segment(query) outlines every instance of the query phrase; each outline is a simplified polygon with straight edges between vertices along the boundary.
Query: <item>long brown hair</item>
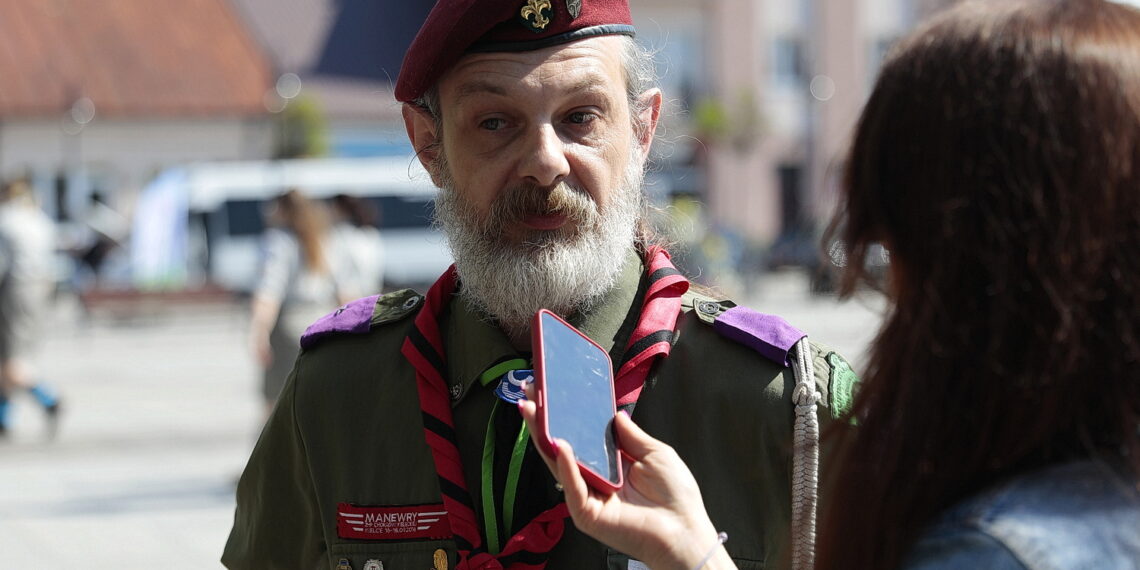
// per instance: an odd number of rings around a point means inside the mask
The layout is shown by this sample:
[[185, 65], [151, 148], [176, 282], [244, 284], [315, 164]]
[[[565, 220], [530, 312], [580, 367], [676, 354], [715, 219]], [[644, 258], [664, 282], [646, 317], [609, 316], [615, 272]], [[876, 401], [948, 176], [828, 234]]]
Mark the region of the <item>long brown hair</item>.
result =
[[846, 166], [842, 206], [830, 233], [847, 244], [849, 264], [840, 286], [846, 296], [869, 277], [863, 269], [870, 246], [881, 242], [889, 248], [892, 267], [888, 289], [893, 303], [871, 348], [854, 412], [859, 426], [836, 433], [842, 453], [832, 479], [833, 505], [821, 523], [820, 568], [896, 568], [923, 529], [940, 511], [984, 487], [1023, 470], [1075, 458], [1102, 457], [1140, 474], [1140, 12], [1099, 0], [1020, 0], [960, 5], [924, 26], [893, 49], [860, 120]]
[[275, 204], [286, 229], [290, 230], [296, 236], [305, 266], [312, 271], [320, 273], [329, 270], [323, 246], [328, 224], [325, 214], [318, 205], [296, 189], [291, 189], [276, 198]]

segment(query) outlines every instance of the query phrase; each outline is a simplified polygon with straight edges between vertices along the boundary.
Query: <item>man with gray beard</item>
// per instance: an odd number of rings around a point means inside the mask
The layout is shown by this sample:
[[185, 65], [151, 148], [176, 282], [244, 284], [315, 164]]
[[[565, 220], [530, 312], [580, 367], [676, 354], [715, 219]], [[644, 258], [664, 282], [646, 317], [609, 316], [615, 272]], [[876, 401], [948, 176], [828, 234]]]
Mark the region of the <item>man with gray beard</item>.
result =
[[[648, 230], [641, 181], [662, 104], [649, 56], [634, 41], [628, 5], [624, 0], [438, 0], [406, 55], [396, 87], [410, 141], [438, 188], [437, 215], [456, 262], [424, 295], [408, 290], [362, 299], [313, 324], [301, 340], [303, 350], [238, 486], [235, 522], [222, 561], [231, 568], [644, 568], [574, 528], [559, 488], [531, 443], [516, 407], [512, 381], [531, 367], [530, 321], [541, 307], [563, 316], [611, 354], [618, 404], [647, 432], [674, 447], [700, 484], [711, 520], [732, 538], [726, 550], [739, 567], [779, 567], [810, 547], [815, 465], [793, 460], [793, 431], [808, 433], [845, 412], [855, 376], [840, 355], [813, 343], [782, 320], [695, 293]], [[719, 541], [712, 529], [694, 528], [680, 531], [671, 547], [697, 561]], [[819, 451], [810, 440], [795, 439], [796, 454], [815, 459]], [[621, 493], [638, 492], [633, 479]]]
[[[620, 185], [615, 189], [607, 206], [599, 207], [586, 190], [561, 180], [552, 188], [542, 188], [528, 182], [506, 188], [491, 206], [489, 214], [483, 219], [455, 182], [443, 148], [431, 170], [436, 173], [441, 193], [436, 203], [436, 220], [448, 239], [463, 286], [461, 293], [486, 315], [491, 316], [515, 343], [524, 347], [529, 345], [530, 320], [538, 309], [547, 308], [564, 315], [589, 311], [597, 300], [614, 286], [631, 245], [637, 238], [638, 222], [643, 220], [641, 184], [644, 172], [644, 161], [638, 159], [638, 148], [631, 147], [628, 156], [628, 164]], [[531, 231], [521, 241], [513, 242], [507, 236], [510, 228], [535, 212], [566, 216], [566, 223], [558, 229]]]

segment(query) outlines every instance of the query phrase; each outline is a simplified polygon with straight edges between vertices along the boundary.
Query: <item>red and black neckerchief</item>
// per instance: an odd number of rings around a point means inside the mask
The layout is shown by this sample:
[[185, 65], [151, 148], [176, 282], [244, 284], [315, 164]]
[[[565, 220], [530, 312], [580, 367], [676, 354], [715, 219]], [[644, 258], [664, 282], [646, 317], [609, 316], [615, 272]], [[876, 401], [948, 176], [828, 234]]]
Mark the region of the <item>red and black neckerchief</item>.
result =
[[[471, 499], [466, 486], [455, 434], [448, 388], [444, 345], [438, 322], [443, 310], [453, 295], [459, 279], [453, 265], [429, 290], [402, 349], [403, 354], [415, 368], [426, 441], [431, 449], [451, 530], [459, 551], [458, 570], [539, 569], [545, 567], [545, 555], [561, 540], [568, 512], [564, 502], [538, 515], [507, 541], [499, 554], [491, 555], [484, 546]], [[648, 284], [640, 315], [615, 376], [615, 392], [619, 406], [636, 402], [655, 358], [668, 355], [681, 303], [681, 295], [688, 289], [689, 283], [673, 266], [666, 251], [659, 247], [649, 247], [645, 253], [648, 275]]]

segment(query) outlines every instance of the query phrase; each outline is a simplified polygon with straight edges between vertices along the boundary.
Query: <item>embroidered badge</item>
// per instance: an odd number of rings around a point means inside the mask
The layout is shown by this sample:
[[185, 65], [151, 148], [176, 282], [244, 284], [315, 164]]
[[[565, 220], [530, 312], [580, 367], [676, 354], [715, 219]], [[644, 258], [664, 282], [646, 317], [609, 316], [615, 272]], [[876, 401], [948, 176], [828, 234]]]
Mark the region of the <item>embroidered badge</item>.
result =
[[550, 0], [528, 0], [519, 13], [524, 25], [532, 31], [537, 33], [542, 31], [549, 25], [553, 15], [553, 7]]
[[363, 570], [383, 570], [383, 563], [376, 559], [368, 559], [363, 566]]
[[446, 552], [442, 549], [437, 549], [434, 553], [433, 558], [434, 566], [434, 570], [448, 570], [448, 557]]
[[497, 396], [508, 403], [513, 404], [526, 399], [524, 389], [525, 385], [534, 381], [533, 370], [513, 370], [504, 374], [495, 390]]
[[858, 377], [845, 359], [833, 351], [827, 355], [827, 361], [831, 367], [828, 390], [829, 398], [829, 406], [833, 418], [837, 418], [847, 413], [852, 407], [854, 383], [858, 382]]
[[571, 20], [576, 19], [579, 15], [581, 10], [581, 6], [582, 0], [567, 0], [566, 3], [567, 10], [571, 17]]
[[420, 539], [432, 538], [436, 539], [447, 538], [452, 535], [446, 516], [447, 512], [442, 504], [410, 506], [380, 507], [362, 506], [339, 502], [337, 510], [337, 533], [339, 538], [373, 540]]
[[337, 565], [335, 570], [352, 570], [351, 564], [349, 560], [345, 558], [340, 558]]

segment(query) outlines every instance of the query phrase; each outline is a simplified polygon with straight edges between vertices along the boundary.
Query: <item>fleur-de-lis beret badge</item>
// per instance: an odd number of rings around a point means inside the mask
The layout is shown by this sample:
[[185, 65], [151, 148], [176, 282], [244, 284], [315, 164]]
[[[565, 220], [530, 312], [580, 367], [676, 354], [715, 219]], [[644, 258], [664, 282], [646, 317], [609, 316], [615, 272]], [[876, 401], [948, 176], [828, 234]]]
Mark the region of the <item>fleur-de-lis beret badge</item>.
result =
[[520, 12], [520, 16], [524, 23], [531, 31], [540, 32], [548, 26], [553, 16], [553, 7], [550, 0], [527, 0], [527, 2], [522, 8]]

